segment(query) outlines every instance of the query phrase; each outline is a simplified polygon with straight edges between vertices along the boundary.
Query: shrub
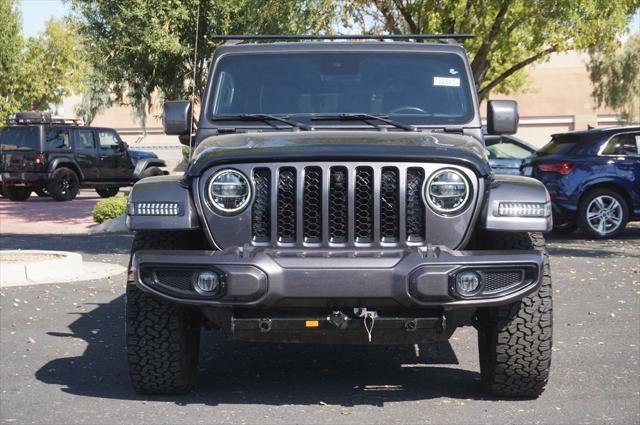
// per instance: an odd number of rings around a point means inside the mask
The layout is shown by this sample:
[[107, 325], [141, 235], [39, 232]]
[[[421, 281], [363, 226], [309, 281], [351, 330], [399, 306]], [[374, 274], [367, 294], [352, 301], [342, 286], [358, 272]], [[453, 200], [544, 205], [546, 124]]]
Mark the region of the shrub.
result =
[[188, 146], [183, 145], [182, 148], [182, 153], [183, 159], [187, 162], [189, 161], [190, 147]]
[[128, 198], [124, 196], [117, 196], [102, 200], [96, 203], [93, 209], [92, 214], [94, 221], [98, 223], [101, 223], [108, 220], [125, 214], [126, 212], [127, 202]]

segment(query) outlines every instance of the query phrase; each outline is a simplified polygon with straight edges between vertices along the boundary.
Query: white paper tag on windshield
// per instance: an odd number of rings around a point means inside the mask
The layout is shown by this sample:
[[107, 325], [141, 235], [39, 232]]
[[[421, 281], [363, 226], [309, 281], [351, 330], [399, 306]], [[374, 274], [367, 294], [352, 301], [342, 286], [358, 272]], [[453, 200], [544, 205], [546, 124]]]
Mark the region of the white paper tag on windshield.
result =
[[460, 78], [448, 77], [434, 77], [433, 80], [433, 85], [436, 86], [457, 87], [461, 86], [460, 85]]
[[640, 135], [636, 136], [635, 137], [636, 146], [637, 150], [637, 153], [640, 154]]

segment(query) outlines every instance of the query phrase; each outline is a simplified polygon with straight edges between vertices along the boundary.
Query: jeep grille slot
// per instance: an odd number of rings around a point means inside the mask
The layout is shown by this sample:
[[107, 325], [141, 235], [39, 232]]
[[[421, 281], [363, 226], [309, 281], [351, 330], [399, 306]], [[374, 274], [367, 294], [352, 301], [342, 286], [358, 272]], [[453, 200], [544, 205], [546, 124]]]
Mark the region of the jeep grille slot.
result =
[[329, 195], [329, 241], [332, 243], [346, 243], [348, 236], [348, 176], [346, 167], [332, 167], [330, 170]]
[[322, 171], [320, 167], [307, 167], [304, 171], [303, 206], [303, 225], [304, 241], [307, 243], [320, 243], [322, 239]]
[[407, 171], [406, 196], [406, 233], [408, 242], [419, 242], [424, 241], [425, 227], [425, 206], [422, 199], [422, 188], [424, 181], [424, 171], [419, 168], [409, 168]]
[[253, 179], [255, 187], [255, 198], [252, 209], [252, 237], [255, 242], [270, 242], [271, 224], [271, 174], [269, 168], [256, 168], [253, 172]]
[[374, 237], [373, 230], [373, 186], [374, 176], [372, 167], [356, 167], [355, 190], [355, 203], [354, 208], [355, 212], [354, 217], [355, 222], [354, 225], [356, 242], [363, 243], [368, 243], [372, 242]]
[[380, 219], [381, 237], [383, 242], [389, 242], [393, 243], [398, 241], [399, 237], [399, 177], [397, 168], [385, 167], [382, 171], [380, 194]]
[[278, 182], [277, 211], [277, 228], [278, 242], [283, 243], [296, 243], [296, 171], [294, 168], [286, 167], [279, 170]]

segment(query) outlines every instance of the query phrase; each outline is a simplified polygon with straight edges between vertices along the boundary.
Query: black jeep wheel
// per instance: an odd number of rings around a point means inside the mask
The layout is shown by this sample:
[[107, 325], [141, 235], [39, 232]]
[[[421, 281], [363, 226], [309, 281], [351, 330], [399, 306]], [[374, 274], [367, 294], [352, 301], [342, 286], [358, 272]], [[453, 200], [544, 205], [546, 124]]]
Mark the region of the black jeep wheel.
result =
[[154, 176], [159, 176], [164, 175], [163, 171], [160, 168], [151, 166], [145, 169], [140, 175], [140, 179], [141, 179]]
[[[168, 302], [141, 290], [136, 286], [130, 270], [126, 292], [126, 347], [131, 381], [136, 392], [143, 394], [176, 394], [189, 392], [195, 384], [197, 374], [200, 338], [199, 312], [195, 309]], [[189, 233], [174, 232], [162, 233], [137, 233], [132, 246], [132, 253], [142, 249], [196, 249], [201, 247], [200, 239]]]
[[104, 188], [98, 188], [97, 187], [96, 192], [99, 196], [103, 198], [107, 198], [115, 196], [119, 191], [119, 187], [106, 187]]
[[18, 187], [14, 186], [3, 186], [3, 193], [9, 200], [19, 202], [27, 200], [30, 197], [32, 190], [31, 188]]
[[62, 167], [55, 170], [52, 175], [51, 180], [47, 188], [52, 198], [58, 201], [69, 201], [74, 199], [77, 195], [79, 191], [79, 179], [76, 173], [72, 170], [66, 167]]
[[544, 239], [541, 234], [527, 233], [490, 233], [485, 236], [483, 249], [518, 250], [536, 249], [545, 251], [540, 288], [520, 301], [499, 307], [479, 309], [477, 316], [478, 340], [482, 383], [485, 389], [494, 395], [512, 397], [537, 397], [542, 393], [548, 380], [552, 348], [552, 292], [550, 270]]

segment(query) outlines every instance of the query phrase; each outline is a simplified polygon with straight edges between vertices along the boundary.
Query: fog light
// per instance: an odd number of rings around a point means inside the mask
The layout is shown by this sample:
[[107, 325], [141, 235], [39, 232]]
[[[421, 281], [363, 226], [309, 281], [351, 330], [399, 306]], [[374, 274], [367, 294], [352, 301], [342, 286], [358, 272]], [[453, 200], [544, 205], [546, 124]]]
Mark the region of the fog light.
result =
[[460, 273], [456, 275], [456, 291], [461, 295], [466, 296], [473, 295], [478, 292], [480, 288], [481, 280], [478, 274], [474, 272], [470, 271], [466, 271]]
[[203, 271], [198, 273], [196, 281], [194, 286], [197, 292], [203, 295], [212, 295], [218, 292], [220, 288], [220, 277], [217, 273], [210, 271]]

